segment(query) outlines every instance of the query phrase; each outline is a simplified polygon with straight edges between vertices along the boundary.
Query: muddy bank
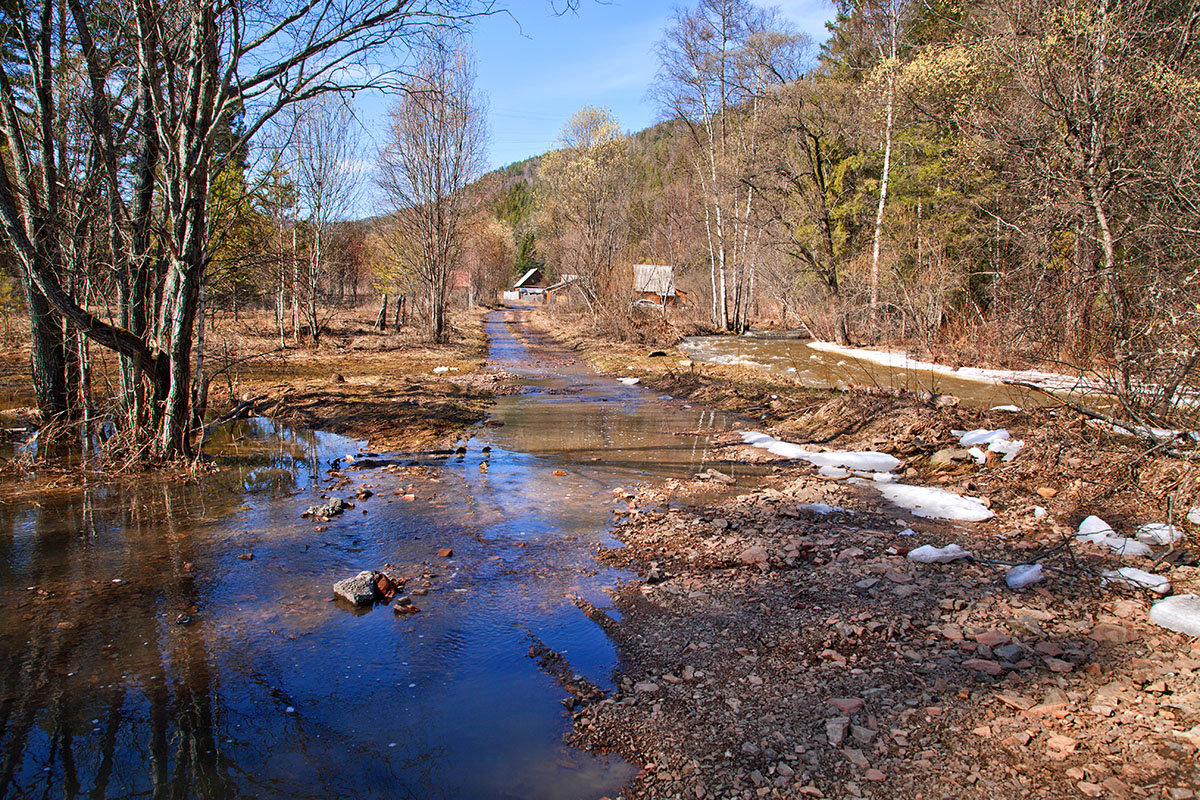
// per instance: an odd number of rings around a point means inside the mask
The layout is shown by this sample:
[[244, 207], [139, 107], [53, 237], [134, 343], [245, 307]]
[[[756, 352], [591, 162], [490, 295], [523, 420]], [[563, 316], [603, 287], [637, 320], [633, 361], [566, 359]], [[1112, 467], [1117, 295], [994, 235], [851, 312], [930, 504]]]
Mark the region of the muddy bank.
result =
[[225, 335], [231, 362], [239, 358], [248, 359], [231, 368], [229, 381], [214, 383], [213, 408], [227, 409], [243, 398], [256, 398], [255, 412], [295, 427], [331, 432], [366, 440], [375, 450], [416, 450], [443, 447], [454, 442], [468, 427], [484, 419], [489, 400], [498, 393], [513, 391], [511, 377], [500, 371], [483, 371], [488, 349], [480, 311], [455, 314], [448, 343], [436, 344], [423, 341], [419, 332], [407, 329], [376, 332], [367, 321], [348, 317], [328, 331], [317, 348], [305, 343], [276, 353], [278, 333], [249, 322]]
[[[574, 714], [574, 742], [583, 747], [615, 751], [643, 768], [627, 797], [1192, 797], [1200, 781], [1195, 760], [1200, 734], [1200, 648], [1196, 639], [1157, 627], [1146, 616], [1156, 594], [1101, 582], [1102, 571], [1132, 565], [1170, 580], [1176, 594], [1200, 592], [1195, 546], [1200, 528], [1182, 519], [1198, 494], [1194, 463], [1098, 428], [1069, 409], [998, 411], [963, 408], [953, 398], [866, 389], [839, 392], [804, 390], [733, 365], [697, 365], [676, 350], [653, 356], [647, 347], [576, 340], [575, 345], [596, 367], [676, 398], [741, 415], [741, 426], [819, 450], [882, 451], [899, 459], [895, 480], [977, 498], [994, 517], [979, 524], [923, 519], [888, 503], [874, 486], [823, 477], [814, 466], [744, 446], [738, 432], [724, 437], [728, 453], [773, 467], [769, 479], [739, 482], [732, 496], [713, 502], [709, 480], [678, 481], [616, 495], [617, 535], [624, 547], [602, 551], [602, 559], [640, 575], [614, 595], [619, 618], [585, 609], [617, 641], [623, 664], [616, 691], [601, 701], [582, 699]], [[1126, 536], [1143, 523], [1171, 521], [1186, 533], [1186, 541], [1138, 559], [1074, 540], [1080, 520], [1096, 513]], [[952, 431], [1002, 428], [1024, 444], [1011, 462], [984, 450], [977, 459]], [[943, 565], [916, 564], [905, 555], [917, 546], [954, 544], [973, 557]], [[1008, 568], [1023, 562], [1042, 562], [1046, 579], [1019, 592], [1005, 585]]]

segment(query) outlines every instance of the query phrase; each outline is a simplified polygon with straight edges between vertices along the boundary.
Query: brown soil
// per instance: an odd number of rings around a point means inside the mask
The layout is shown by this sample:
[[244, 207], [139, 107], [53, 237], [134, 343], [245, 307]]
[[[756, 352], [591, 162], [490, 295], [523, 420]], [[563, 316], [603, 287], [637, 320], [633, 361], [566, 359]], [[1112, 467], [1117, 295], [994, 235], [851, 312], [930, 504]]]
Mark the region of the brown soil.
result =
[[[958, 408], [953, 399], [801, 390], [733, 367], [688, 364], [678, 351], [651, 358], [646, 347], [595, 341], [576, 328], [560, 333], [604, 372], [638, 376], [651, 390], [743, 414], [746, 427], [831, 449], [885, 451], [905, 461], [897, 472], [905, 482], [937, 486], [984, 499], [997, 518], [978, 524], [921, 520], [883, 502], [872, 489], [820, 477], [814, 468], [744, 447], [733, 433], [728, 444], [746, 459], [776, 461], [773, 476], [713, 501], [710, 481], [677, 482], [615, 496], [621, 548], [601, 551], [601, 558], [641, 575], [616, 593], [620, 621], [585, 603], [579, 605], [617, 641], [622, 664], [617, 691], [602, 699], [581, 692], [575, 709], [573, 741], [583, 747], [617, 752], [644, 768], [626, 797], [1193, 797], [1200, 788], [1200, 642], [1150, 624], [1146, 615], [1155, 595], [1100, 583], [1099, 573], [1121, 563], [1112, 553], [1073, 541], [1081, 517], [1097, 513], [1125, 535], [1144, 522], [1172, 521], [1186, 530], [1189, 542], [1157, 559], [1126, 559], [1129, 564], [1170, 577], [1176, 593], [1200, 593], [1195, 544], [1200, 528], [1180, 519], [1197, 498], [1196, 462], [1152, 452], [1135, 440], [1106, 433], [1066, 409], [1014, 414]], [[1005, 427], [1026, 445], [1013, 462], [934, 459], [939, 450], [960, 446], [950, 430]], [[970, 550], [975, 558], [944, 565], [919, 565], [905, 558], [910, 548], [953, 543]], [[1024, 591], [1009, 590], [1003, 578], [1010, 565], [1030, 561], [1046, 564], [1049, 578]], [[855, 512], [819, 515], [802, 506], [823, 502]], [[554, 320], [538, 316], [542, 329], [554, 330]]]
[[[422, 332], [407, 328], [398, 331], [375, 332], [368, 317], [347, 315], [334, 321], [317, 348], [303, 342], [278, 352], [278, 333], [270, 329], [270, 320], [253, 319], [228, 329], [211, 348], [221, 356], [216, 368], [225, 363], [234, 365], [213, 383], [213, 407], [230, 408], [238, 399], [257, 398], [256, 411], [296, 426], [334, 432], [367, 440], [374, 450], [416, 450], [449, 445], [468, 427], [484, 418], [486, 405], [496, 391], [508, 391], [505, 376], [481, 370], [488, 350], [482, 326], [483, 312], [464, 312], [454, 316], [448, 343], [434, 344], [426, 340]], [[264, 356], [240, 361], [258, 353]]]

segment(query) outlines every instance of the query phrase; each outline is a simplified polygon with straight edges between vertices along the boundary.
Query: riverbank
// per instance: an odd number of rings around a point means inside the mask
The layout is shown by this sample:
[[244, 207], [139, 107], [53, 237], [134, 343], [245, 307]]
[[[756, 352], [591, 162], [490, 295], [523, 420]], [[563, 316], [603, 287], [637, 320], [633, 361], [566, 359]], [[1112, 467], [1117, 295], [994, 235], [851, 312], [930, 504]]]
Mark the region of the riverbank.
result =
[[[1193, 797], [1200, 780], [1194, 761], [1200, 738], [1200, 653], [1196, 639], [1159, 628], [1146, 617], [1155, 594], [1112, 584], [1101, 587], [1101, 573], [1125, 564], [1168, 578], [1176, 594], [1200, 592], [1194, 545], [1200, 530], [1181, 518], [1195, 500], [1197, 471], [1192, 463], [1097, 427], [1068, 409], [1009, 411], [963, 408], [953, 398], [897, 392], [800, 390], [738, 366], [696, 364], [679, 351], [591, 341], [577, 329], [558, 333], [597, 368], [681, 400], [741, 414], [744, 426], [815, 450], [880, 451], [898, 459], [894, 480], [976, 498], [993, 517], [977, 524], [920, 518], [884, 500], [875, 482], [859, 485], [821, 475], [817, 466], [746, 447], [738, 433], [725, 444], [744, 459], [770, 461], [775, 473], [719, 502], [708, 500], [711, 480], [678, 481], [617, 495], [619, 549], [602, 551], [602, 559], [640, 574], [615, 595], [621, 621], [585, 607], [621, 647], [620, 690], [575, 710], [575, 744], [617, 752], [643, 768], [627, 797]], [[1176, 548], [1157, 548], [1151, 558], [1124, 557], [1074, 539], [1081, 519], [1098, 514], [1122, 535], [1168, 518], [1189, 536]], [[952, 431], [1003, 430], [1024, 444], [1010, 462], [1000, 453], [972, 453]], [[974, 557], [943, 565], [914, 564], [906, 553], [925, 545], [959, 545]], [[1045, 579], [1019, 592], [1006, 586], [1007, 568], [1018, 563], [1042, 563]], [[535, 315], [534, 324], [554, 334], [553, 322]]]
[[453, 314], [447, 343], [436, 344], [425, 340], [424, 332], [408, 328], [378, 332], [364, 315], [346, 312], [332, 320], [318, 347], [302, 342], [280, 351], [277, 330], [271, 330], [270, 320], [250, 320], [219, 334], [211, 352], [223, 354], [223, 362], [231, 364], [229, 378], [213, 381], [213, 408], [229, 408], [241, 399], [256, 398], [256, 412], [294, 427], [325, 431], [367, 440], [372, 450], [416, 450], [444, 447], [454, 442], [463, 430], [485, 418], [487, 403], [504, 380], [503, 375], [481, 372], [487, 356], [487, 341], [483, 331], [484, 309]]

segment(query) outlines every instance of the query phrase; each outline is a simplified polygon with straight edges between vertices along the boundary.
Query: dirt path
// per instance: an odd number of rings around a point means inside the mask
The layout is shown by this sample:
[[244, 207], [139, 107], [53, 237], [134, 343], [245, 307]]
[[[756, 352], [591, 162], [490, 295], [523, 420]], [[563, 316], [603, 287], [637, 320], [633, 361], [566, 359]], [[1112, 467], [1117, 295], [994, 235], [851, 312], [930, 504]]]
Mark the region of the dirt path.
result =
[[[1163, 559], [1122, 559], [1072, 538], [1081, 517], [1097, 512], [1130, 536], [1140, 522], [1162, 521], [1167, 500], [1194, 492], [1186, 465], [1146, 458], [1132, 445], [1049, 411], [1006, 416], [958, 408], [951, 401], [890, 394], [799, 392], [741, 371], [681, 364], [680, 353], [650, 359], [645, 348], [575, 341], [594, 362], [660, 391], [745, 414], [746, 422], [813, 447], [888, 451], [903, 462], [894, 473], [907, 483], [932, 485], [983, 499], [997, 516], [979, 524], [920, 519], [881, 500], [874, 489], [824, 477], [811, 465], [778, 459], [770, 478], [739, 483], [733, 495], [713, 503], [709, 481], [683, 480], [617, 495], [619, 547], [601, 556], [642, 576], [617, 594], [619, 620], [584, 609], [611, 634], [623, 658], [618, 691], [603, 699], [582, 699], [574, 714], [576, 744], [616, 752], [643, 768], [624, 797], [1160, 797], [1185, 800], [1200, 790], [1200, 643], [1149, 622], [1153, 593], [1100, 583], [1099, 572], [1128, 563], [1169, 577], [1179, 594], [1200, 588], [1194, 546], [1186, 542]], [[1006, 425], [1026, 446], [1011, 463], [992, 456], [983, 466], [959, 455], [953, 430]], [[917, 564], [905, 557], [915, 546], [954, 543], [976, 557], [948, 564]], [[1028, 560], [1045, 562], [1048, 579], [1021, 592], [1005, 586], [1007, 565]], [[736, 433], [727, 444], [748, 459], [771, 458], [759, 450], [739, 447]], [[1176, 516], [1192, 543], [1200, 533]]]

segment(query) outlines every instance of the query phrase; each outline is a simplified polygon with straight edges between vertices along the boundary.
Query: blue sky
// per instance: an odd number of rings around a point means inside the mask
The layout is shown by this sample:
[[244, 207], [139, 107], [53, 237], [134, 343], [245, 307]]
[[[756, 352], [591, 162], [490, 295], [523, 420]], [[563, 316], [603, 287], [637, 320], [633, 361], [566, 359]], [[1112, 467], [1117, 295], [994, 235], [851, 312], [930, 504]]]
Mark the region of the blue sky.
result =
[[[493, 169], [551, 150], [564, 123], [575, 112], [586, 105], [608, 107], [626, 131], [638, 131], [658, 121], [660, 114], [646, 94], [658, 68], [654, 50], [679, 2], [661, 0], [581, 0], [577, 11], [555, 16], [549, 0], [512, 0], [504, 4], [512, 15], [499, 14], [480, 20], [473, 26], [472, 43], [478, 62], [477, 85], [488, 98], [490, 135], [489, 164]], [[763, 5], [773, 5], [817, 43], [825, 39], [825, 22], [833, 17], [833, 5], [827, 0], [787, 0]], [[382, 131], [386, 100], [372, 99], [360, 105], [363, 120], [372, 136]]]
[[[625, 130], [636, 131], [655, 123], [660, 115], [646, 95], [658, 67], [654, 50], [679, 3], [668, 0], [581, 0], [578, 11], [554, 16], [548, 0], [514, 0], [509, 5], [513, 16], [495, 16], [476, 23], [472, 38], [478, 62], [478, 85], [490, 99], [491, 167], [502, 166], [552, 149], [564, 122], [584, 105], [609, 107]], [[825, 22], [833, 16], [833, 5], [825, 0], [789, 0], [775, 4], [797, 27], [818, 42], [825, 38]]]

